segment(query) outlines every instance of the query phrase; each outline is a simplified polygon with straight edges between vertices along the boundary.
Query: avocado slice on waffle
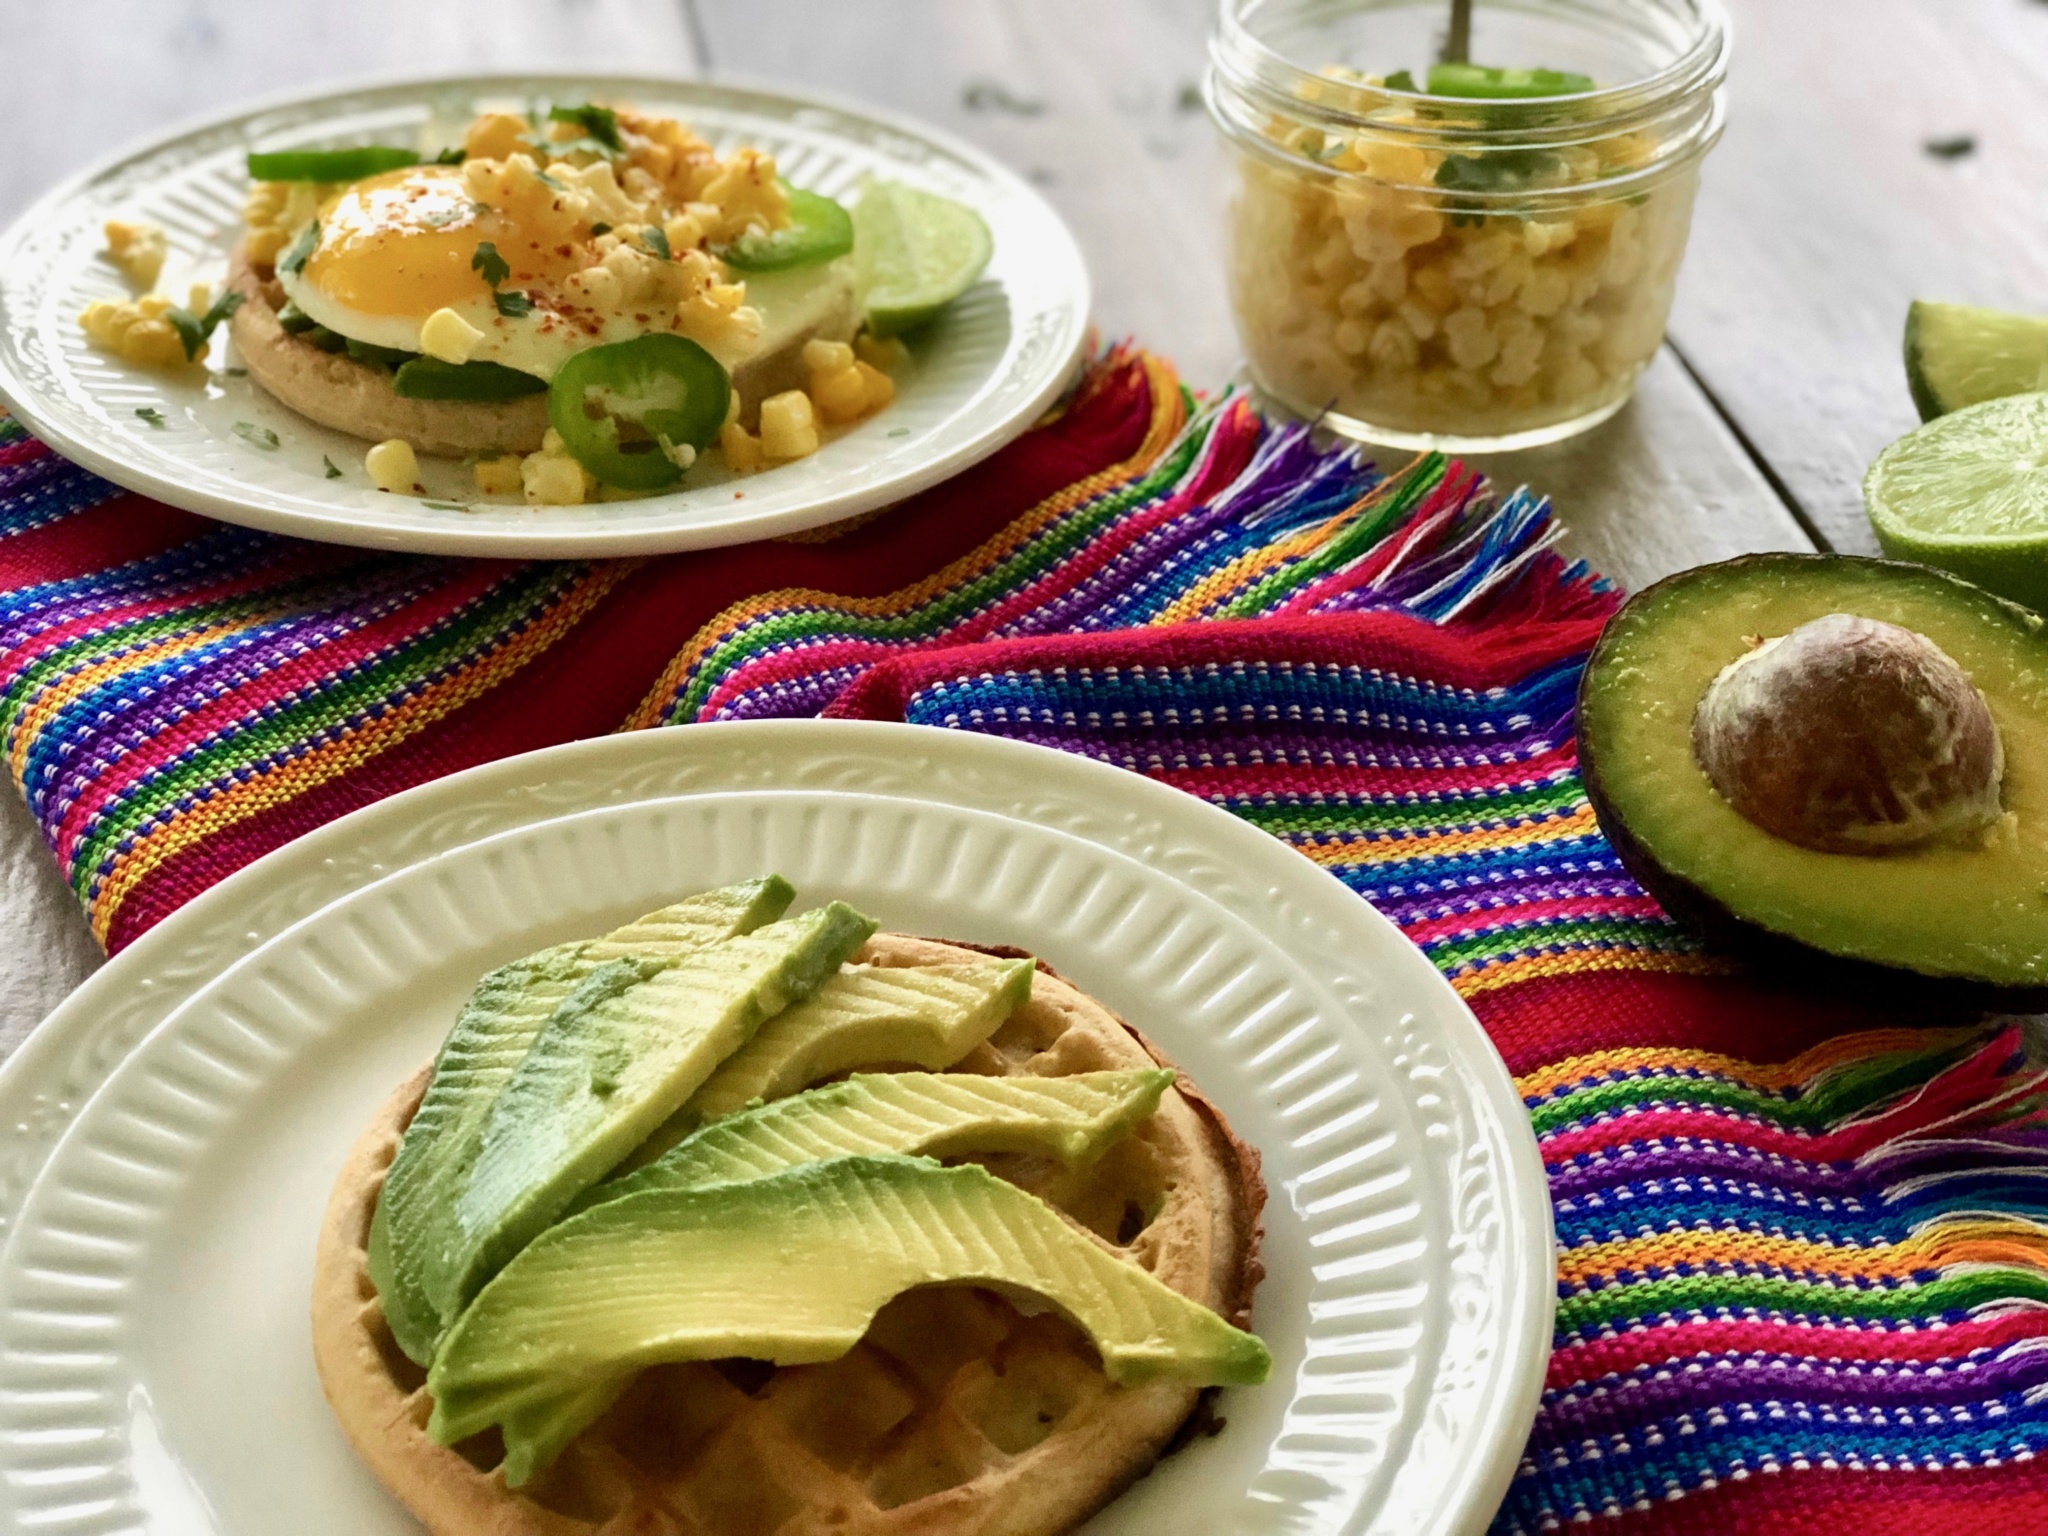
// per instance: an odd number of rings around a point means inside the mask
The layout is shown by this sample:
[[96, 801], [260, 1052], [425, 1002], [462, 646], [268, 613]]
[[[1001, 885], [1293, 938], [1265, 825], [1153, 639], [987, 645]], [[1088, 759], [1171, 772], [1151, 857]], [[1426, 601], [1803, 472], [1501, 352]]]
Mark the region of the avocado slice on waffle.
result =
[[[1065, 1533], [1145, 1472], [1197, 1410], [1203, 1388], [1183, 1379], [1112, 1382], [1088, 1336], [1053, 1310], [1022, 1311], [994, 1291], [964, 1285], [913, 1288], [882, 1307], [856, 1345], [834, 1360], [780, 1367], [728, 1358], [651, 1366], [546, 1464], [509, 1488], [503, 1436], [494, 1428], [447, 1447], [427, 1434], [434, 1403], [424, 1371], [396, 1346], [369, 1275], [364, 1244], [384, 1176], [427, 1083], [425, 1072], [394, 1094], [354, 1148], [335, 1187], [320, 1237], [313, 1304], [316, 1361], [329, 1399], [359, 1453], [390, 1490], [435, 1533], [713, 1533], [757, 1529], [789, 1536], [863, 1533]], [[1240, 1328], [1248, 1326], [1265, 1196], [1257, 1158], [1186, 1078], [1179, 1075], [1152, 1113], [1100, 1155], [1075, 1161], [1016, 1150], [974, 1159], [1002, 1180], [1046, 1202], [1088, 1241]], [[1041, 966], [1028, 999], [951, 1070], [985, 1077], [1050, 1078], [1172, 1067], [1160, 1053], [1107, 1009]], [[896, 934], [876, 934], [854, 957], [855, 964], [901, 967], [975, 964], [987, 952]]]

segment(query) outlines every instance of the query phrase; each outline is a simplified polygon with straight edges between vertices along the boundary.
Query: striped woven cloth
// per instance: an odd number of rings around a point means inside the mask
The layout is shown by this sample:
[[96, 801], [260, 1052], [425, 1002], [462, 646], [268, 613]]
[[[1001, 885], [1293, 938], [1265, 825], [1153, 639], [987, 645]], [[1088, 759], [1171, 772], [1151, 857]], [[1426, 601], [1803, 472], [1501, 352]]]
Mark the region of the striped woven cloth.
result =
[[1626, 877], [1592, 820], [1576, 774], [1570, 718], [1577, 671], [1617, 595], [1553, 553], [1549, 506], [1430, 457], [1393, 476], [1262, 421], [1238, 398], [1198, 406], [1157, 359], [1123, 350], [1101, 358], [1061, 413], [983, 465], [881, 517], [824, 536], [667, 559], [527, 565], [396, 556], [318, 546], [211, 523], [126, 494], [70, 466], [0, 419], [0, 716], [9, 766], [96, 934], [115, 950], [211, 882], [310, 827], [411, 784], [508, 753], [623, 728], [832, 712], [1010, 735], [1115, 762], [1211, 800], [1287, 841], [1396, 920], [1474, 1006], [1518, 1078], [1549, 1168], [1561, 1247], [1556, 1345], [1540, 1416], [1495, 1528], [1517, 1533], [1606, 1518], [1631, 1531], [1961, 1532], [1989, 1519], [2048, 1529], [2048, 1479], [2032, 1462], [2048, 1436], [2048, 1139], [2038, 1127], [2043, 1075], [2027, 1068], [2016, 1029], [1970, 1018], [1906, 1019], [1779, 990], [1700, 950]]

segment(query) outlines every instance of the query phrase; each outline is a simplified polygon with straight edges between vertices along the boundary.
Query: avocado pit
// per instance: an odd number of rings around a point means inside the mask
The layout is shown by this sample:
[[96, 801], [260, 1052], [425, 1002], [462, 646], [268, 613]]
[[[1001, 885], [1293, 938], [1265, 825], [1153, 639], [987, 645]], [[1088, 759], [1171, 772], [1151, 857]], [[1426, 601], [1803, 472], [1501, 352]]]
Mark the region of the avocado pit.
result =
[[1901, 626], [1847, 613], [1830, 613], [1762, 643], [1721, 671], [1703, 693], [1692, 721], [1692, 754], [1714, 789], [1747, 820], [1789, 842], [1823, 852], [1871, 855], [1969, 839], [2000, 818], [2004, 757], [2000, 735], [1984, 698], [1962, 667], [1928, 637]]

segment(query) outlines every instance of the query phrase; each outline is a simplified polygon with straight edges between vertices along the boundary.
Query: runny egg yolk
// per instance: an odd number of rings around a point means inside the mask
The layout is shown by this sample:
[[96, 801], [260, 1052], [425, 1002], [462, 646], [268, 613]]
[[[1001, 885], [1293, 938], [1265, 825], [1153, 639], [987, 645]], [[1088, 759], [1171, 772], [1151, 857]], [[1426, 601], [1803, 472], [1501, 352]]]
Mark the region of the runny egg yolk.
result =
[[458, 167], [429, 165], [389, 172], [351, 185], [321, 212], [320, 242], [304, 266], [303, 279], [327, 299], [367, 315], [421, 317], [440, 308], [475, 303], [489, 288], [474, 264], [480, 243], [490, 242], [511, 271], [500, 287], [559, 289], [563, 279], [596, 261], [588, 229], [562, 206], [560, 195], [534, 178], [510, 190], [502, 207], [473, 203]]

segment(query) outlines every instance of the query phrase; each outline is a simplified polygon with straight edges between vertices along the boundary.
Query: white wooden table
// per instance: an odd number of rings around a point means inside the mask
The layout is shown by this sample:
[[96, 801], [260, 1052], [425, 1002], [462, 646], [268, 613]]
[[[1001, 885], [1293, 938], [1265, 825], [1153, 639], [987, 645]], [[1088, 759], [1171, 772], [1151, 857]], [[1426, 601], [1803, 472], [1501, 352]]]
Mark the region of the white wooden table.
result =
[[[1856, 487], [1869, 458], [1914, 422], [1897, 355], [1905, 304], [1916, 295], [2048, 307], [2048, 4], [2040, 0], [1726, 0], [1738, 24], [1729, 134], [1710, 162], [1671, 337], [1627, 411], [1576, 443], [1484, 462], [1495, 477], [1550, 492], [1572, 530], [1572, 549], [1631, 586], [1698, 562], [1761, 549], [1873, 549]], [[1077, 229], [1093, 269], [1101, 325], [1172, 357], [1195, 385], [1219, 384], [1236, 360], [1221, 276], [1219, 147], [1195, 97], [1213, 0], [355, 0], [10, 0], [0, 11], [8, 80], [0, 105], [0, 224], [49, 183], [127, 140], [247, 98], [375, 73], [543, 66], [709, 74], [820, 87], [917, 114], [991, 148], [1036, 181]], [[8, 1050], [101, 959], [18, 798], [0, 795], [0, 1052]], [[1974, 135], [1973, 154], [1938, 159], [1925, 140]]]

